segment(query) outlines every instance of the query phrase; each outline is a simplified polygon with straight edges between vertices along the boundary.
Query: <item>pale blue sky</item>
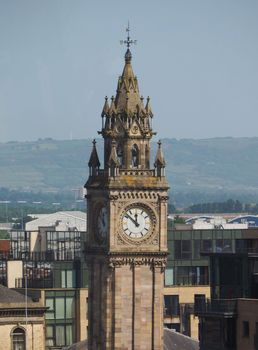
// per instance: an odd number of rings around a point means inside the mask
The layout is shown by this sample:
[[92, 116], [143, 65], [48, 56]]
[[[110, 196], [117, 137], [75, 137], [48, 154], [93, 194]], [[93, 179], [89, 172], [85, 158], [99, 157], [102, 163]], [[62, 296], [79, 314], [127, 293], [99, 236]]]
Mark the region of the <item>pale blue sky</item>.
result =
[[45, 137], [61, 139], [94, 137], [101, 124], [100, 116], [105, 95], [111, 96], [115, 91], [118, 77], [122, 72], [125, 48], [120, 46], [119, 40], [125, 38], [126, 21], [130, 20], [132, 38], [138, 40], [137, 45], [132, 48], [134, 72], [138, 77], [141, 92], [145, 98], [150, 95], [155, 118], [154, 125], [160, 137], [191, 138], [200, 138], [230, 136], [258, 136], [258, 0], [132, 0], [128, 1], [120, 0], [0, 0], [0, 142], [15, 140], [34, 140]]

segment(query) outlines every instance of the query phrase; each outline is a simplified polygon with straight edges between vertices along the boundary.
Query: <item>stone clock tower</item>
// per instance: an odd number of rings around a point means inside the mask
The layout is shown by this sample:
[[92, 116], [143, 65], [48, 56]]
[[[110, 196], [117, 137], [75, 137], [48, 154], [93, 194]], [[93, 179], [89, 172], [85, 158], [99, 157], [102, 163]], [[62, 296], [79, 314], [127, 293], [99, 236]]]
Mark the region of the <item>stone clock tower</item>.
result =
[[150, 168], [150, 141], [153, 135], [152, 122], [153, 115], [148, 97], [145, 103], [139, 92], [138, 83], [131, 66], [132, 56], [130, 50], [131, 41], [128, 28], [127, 47], [123, 72], [118, 81], [116, 96], [111, 98], [110, 105], [106, 97], [102, 113], [102, 127], [100, 133], [104, 140], [104, 165], [101, 169], [95, 140], [89, 162], [89, 177], [85, 186], [87, 190], [87, 227], [88, 237], [85, 249], [85, 253], [89, 269], [89, 317], [88, 344], [90, 350], [163, 350], [163, 293], [164, 275], [167, 253], [167, 197], [168, 185], [164, 174], [165, 162], [159, 141], [154, 167]]

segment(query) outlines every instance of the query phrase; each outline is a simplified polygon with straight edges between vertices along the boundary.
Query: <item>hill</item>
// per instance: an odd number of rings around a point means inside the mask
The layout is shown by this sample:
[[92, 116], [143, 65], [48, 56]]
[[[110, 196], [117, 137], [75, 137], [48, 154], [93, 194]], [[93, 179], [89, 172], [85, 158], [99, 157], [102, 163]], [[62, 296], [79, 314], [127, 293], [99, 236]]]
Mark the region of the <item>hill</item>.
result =
[[[258, 201], [258, 137], [253, 138], [218, 138], [197, 140], [191, 139], [163, 139], [163, 149], [167, 164], [167, 174], [171, 188], [171, 199], [178, 205], [188, 205], [192, 203], [214, 200], [223, 200], [227, 198], [234, 198], [246, 201]], [[52, 190], [65, 191], [83, 186], [88, 175], [88, 168], [87, 164], [92, 145], [90, 140], [66, 140], [60, 141], [48, 139], [29, 142], [16, 142], [0, 143], [0, 187], [4, 187], [18, 190], [35, 191], [48, 191]], [[101, 160], [103, 141], [99, 140], [97, 144]], [[156, 145], [152, 144], [152, 155], [155, 156]]]

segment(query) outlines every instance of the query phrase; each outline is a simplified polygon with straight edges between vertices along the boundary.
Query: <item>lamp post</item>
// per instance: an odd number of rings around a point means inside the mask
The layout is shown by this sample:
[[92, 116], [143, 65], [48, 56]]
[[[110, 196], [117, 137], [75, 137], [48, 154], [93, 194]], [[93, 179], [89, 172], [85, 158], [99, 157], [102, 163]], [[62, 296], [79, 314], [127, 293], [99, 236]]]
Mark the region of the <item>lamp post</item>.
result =
[[[25, 265], [24, 272], [24, 278], [25, 296], [25, 326], [26, 330], [25, 345], [25, 350], [28, 350], [28, 338], [29, 334], [28, 329], [28, 297], [27, 272], [27, 265]], [[22, 262], [24, 265], [27, 260], [27, 256], [28, 252], [26, 251], [21, 253], [24, 258], [23, 257]]]

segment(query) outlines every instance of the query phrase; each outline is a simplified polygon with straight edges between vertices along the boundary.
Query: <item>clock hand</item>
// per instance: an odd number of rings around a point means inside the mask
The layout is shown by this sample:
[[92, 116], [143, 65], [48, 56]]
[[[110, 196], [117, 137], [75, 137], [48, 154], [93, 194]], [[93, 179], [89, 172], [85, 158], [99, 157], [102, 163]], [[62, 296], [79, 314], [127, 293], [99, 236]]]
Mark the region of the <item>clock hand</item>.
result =
[[134, 217], [135, 217], [135, 221], [138, 225], [139, 227], [138, 219], [137, 221], [138, 215], [139, 214], [135, 214]]
[[131, 220], [135, 225], [137, 228], [139, 226], [138, 222], [132, 218], [132, 217], [127, 214], [125, 216]]

